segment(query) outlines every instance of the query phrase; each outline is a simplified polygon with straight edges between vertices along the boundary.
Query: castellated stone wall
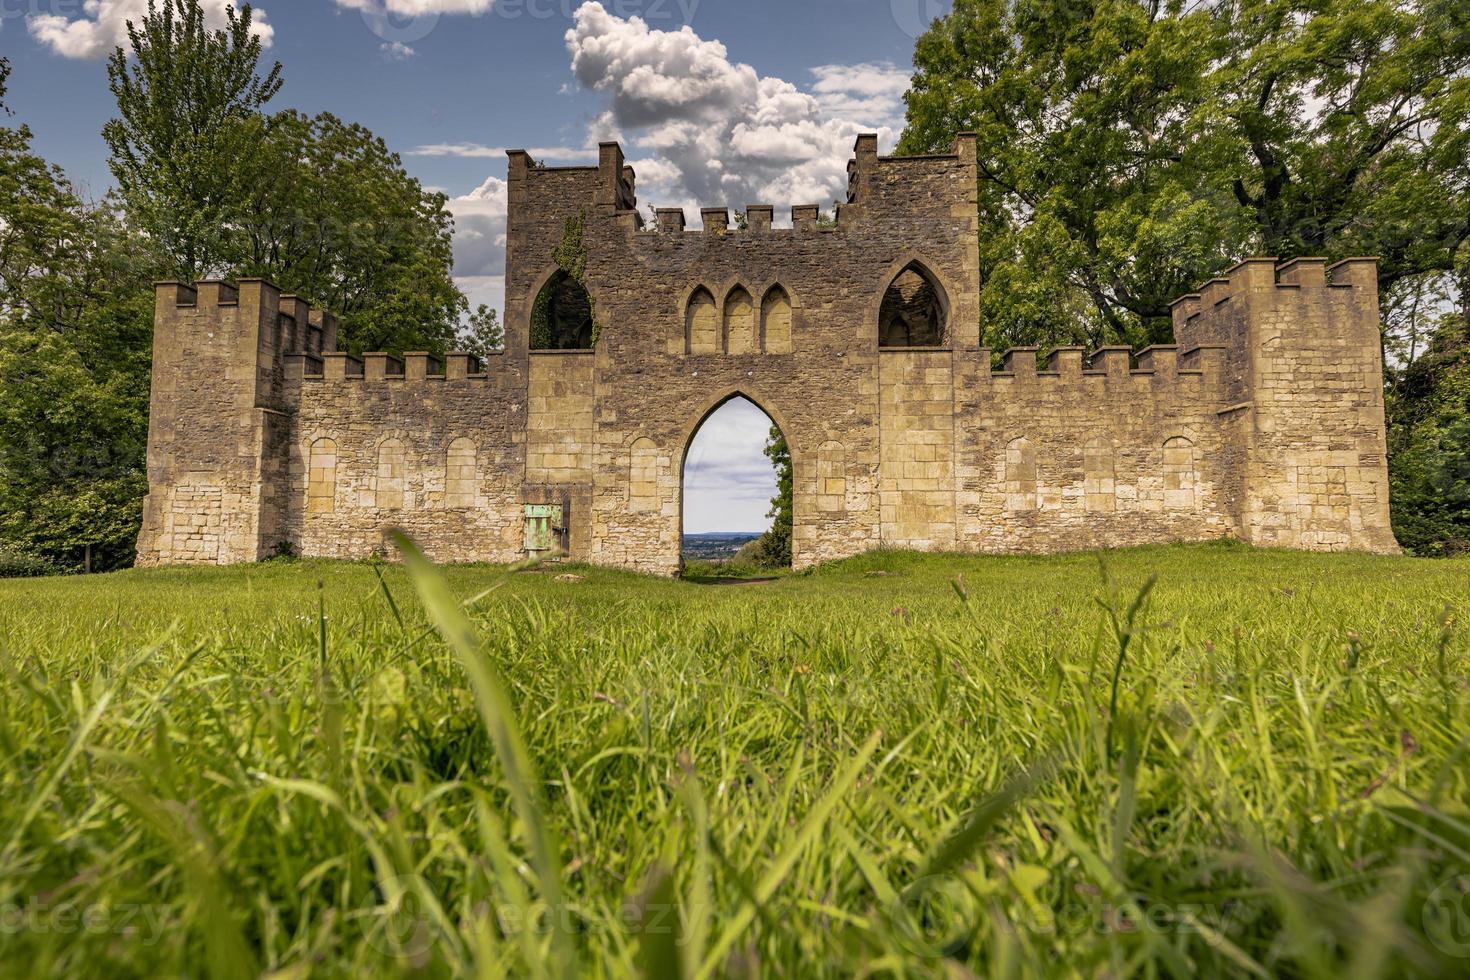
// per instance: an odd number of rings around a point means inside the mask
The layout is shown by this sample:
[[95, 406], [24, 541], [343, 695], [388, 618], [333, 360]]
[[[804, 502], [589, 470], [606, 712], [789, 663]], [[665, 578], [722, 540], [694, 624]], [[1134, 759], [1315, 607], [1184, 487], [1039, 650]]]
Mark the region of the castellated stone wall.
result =
[[[264, 283], [159, 285], [149, 462], [150, 494], [140, 546], [140, 564], [253, 562], [285, 546], [307, 555], [360, 558], [383, 549], [386, 529], [403, 526], [438, 560], [509, 562], [526, 557], [528, 505], [559, 506], [572, 558], [664, 575], [679, 571], [684, 457], [701, 423], [729, 398], [744, 395], [765, 410], [787, 436], [794, 464], [794, 558], [798, 568], [884, 546], [962, 552], [1039, 552], [1230, 537], [1265, 545], [1326, 550], [1396, 551], [1388, 520], [1376, 281], [1372, 261], [1248, 261], [1175, 306], [1178, 347], [1057, 351], [1010, 350], [997, 360], [980, 346], [977, 178], [973, 140], [962, 134], [951, 155], [887, 159], [863, 136], [849, 167], [849, 197], [829, 226], [812, 206], [793, 208], [789, 227], [776, 227], [774, 208], [753, 204], [735, 226], [724, 208], [705, 209], [697, 231], [678, 210], [638, 213], [634, 174], [615, 143], [602, 146], [598, 167], [541, 168], [520, 152], [510, 154], [505, 351], [482, 365], [466, 354], [349, 357], [335, 352], [335, 323]], [[547, 295], [570, 286], [555, 256], [585, 257], [585, 297], [551, 306], [595, 314], [591, 349], [531, 350]], [[932, 339], [925, 347], [880, 346], [880, 336]]]

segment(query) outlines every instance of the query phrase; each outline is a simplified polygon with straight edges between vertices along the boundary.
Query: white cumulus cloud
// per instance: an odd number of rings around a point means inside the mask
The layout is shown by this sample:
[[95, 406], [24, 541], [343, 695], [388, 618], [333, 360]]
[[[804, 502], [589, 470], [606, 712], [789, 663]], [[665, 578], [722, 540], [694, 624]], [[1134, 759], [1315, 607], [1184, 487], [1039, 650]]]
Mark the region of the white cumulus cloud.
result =
[[508, 204], [508, 181], [491, 176], [479, 188], [464, 196], [451, 198], [448, 206], [455, 218], [454, 275], [460, 287], [475, 306], [482, 303], [503, 311], [504, 275]]
[[903, 98], [910, 86], [910, 72], [892, 63], [865, 63], [853, 65], [827, 65], [811, 69], [816, 80], [811, 87], [825, 114], [833, 116], [854, 116], [879, 119], [886, 122], [901, 123], [904, 111]]
[[[60, 14], [34, 14], [27, 18], [28, 29], [34, 38], [57, 54], [69, 58], [94, 60], [110, 54], [115, 48], [128, 44], [127, 22], [140, 24], [147, 12], [148, 0], [86, 0], [82, 7], [82, 17], [71, 18]], [[226, 8], [241, 6], [238, 0], [204, 0], [205, 24], [212, 29], [223, 28], [227, 22]], [[253, 8], [253, 30], [267, 48], [271, 44], [274, 32], [262, 9]]]
[[908, 74], [892, 64], [827, 65], [815, 69], [809, 92], [784, 79], [761, 75], [752, 66], [732, 60], [724, 44], [702, 38], [687, 26], [677, 31], [654, 30], [640, 17], [618, 18], [596, 1], [579, 7], [566, 37], [576, 83], [607, 98], [607, 108], [595, 124], [598, 129], [624, 133], [630, 155], [647, 157], [635, 162], [642, 190], [712, 205], [827, 203], [845, 194], [847, 163], [857, 134], [877, 131], [882, 142], [892, 146], [902, 119], [902, 96], [908, 85]]

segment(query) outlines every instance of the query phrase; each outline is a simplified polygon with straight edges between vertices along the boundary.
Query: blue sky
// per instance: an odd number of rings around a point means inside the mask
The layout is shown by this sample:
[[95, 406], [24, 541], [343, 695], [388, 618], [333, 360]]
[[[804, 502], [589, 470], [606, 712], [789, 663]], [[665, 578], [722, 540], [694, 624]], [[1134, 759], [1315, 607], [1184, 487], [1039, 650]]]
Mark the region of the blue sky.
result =
[[[506, 148], [525, 148], [549, 164], [594, 162], [597, 141], [618, 138], [638, 171], [640, 204], [687, 207], [693, 224], [699, 205], [828, 204], [845, 189], [845, 167], [856, 132], [875, 131], [889, 148], [902, 129], [902, 106], [916, 34], [950, 6], [941, 0], [451, 0], [262, 0], [254, 5], [268, 57], [282, 62], [286, 84], [275, 105], [314, 113], [327, 111], [370, 128], [401, 154], [410, 173], [449, 196], [456, 219], [456, 277], [471, 300], [501, 308], [503, 291]], [[114, 110], [106, 83], [105, 56], [126, 39], [124, 22], [141, 17], [148, 0], [0, 0], [0, 50], [14, 68], [7, 102], [35, 135], [35, 148], [95, 197], [109, 182], [100, 130]], [[764, 527], [764, 504], [747, 506], [736, 525], [695, 526], [699, 502], [690, 500], [691, 530]], [[224, 0], [205, 0], [211, 18], [222, 22]], [[752, 439], [735, 440], [748, 456]]]

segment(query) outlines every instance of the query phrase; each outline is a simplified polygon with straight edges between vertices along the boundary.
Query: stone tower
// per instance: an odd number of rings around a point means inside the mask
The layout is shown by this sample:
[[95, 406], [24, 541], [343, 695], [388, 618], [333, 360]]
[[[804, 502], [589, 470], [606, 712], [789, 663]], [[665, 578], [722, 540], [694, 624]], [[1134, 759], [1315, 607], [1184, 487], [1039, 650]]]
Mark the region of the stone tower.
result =
[[1230, 506], [1241, 538], [1255, 545], [1318, 550], [1360, 549], [1383, 552], [1398, 550], [1390, 527], [1381, 337], [1375, 260], [1355, 257], [1328, 267], [1324, 258], [1299, 258], [1278, 267], [1271, 259], [1251, 259], [1174, 304], [1175, 335], [1184, 345], [1217, 344], [1225, 348], [1228, 405], [1218, 414], [1232, 450]]

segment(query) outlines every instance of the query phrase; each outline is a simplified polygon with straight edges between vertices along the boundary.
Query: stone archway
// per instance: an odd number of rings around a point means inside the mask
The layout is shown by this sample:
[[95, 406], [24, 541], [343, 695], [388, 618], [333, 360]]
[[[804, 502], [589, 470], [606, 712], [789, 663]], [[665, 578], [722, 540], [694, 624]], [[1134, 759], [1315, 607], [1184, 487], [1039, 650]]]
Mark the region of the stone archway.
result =
[[[755, 408], [784, 436], [791, 455], [792, 469], [799, 485], [800, 468], [803, 461], [795, 442], [791, 425], [770, 403], [765, 397], [748, 387], [737, 387], [725, 390], [706, 400], [682, 431], [678, 464], [678, 512], [676, 516], [679, 547], [679, 564], [682, 569], [688, 515], [686, 493], [688, 482], [691, 452], [698, 437], [712, 417], [736, 400], [743, 400]], [[798, 538], [795, 532], [800, 520], [800, 514], [798, 510], [793, 516], [793, 564], [795, 564]]]

